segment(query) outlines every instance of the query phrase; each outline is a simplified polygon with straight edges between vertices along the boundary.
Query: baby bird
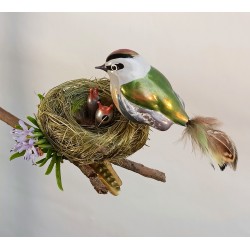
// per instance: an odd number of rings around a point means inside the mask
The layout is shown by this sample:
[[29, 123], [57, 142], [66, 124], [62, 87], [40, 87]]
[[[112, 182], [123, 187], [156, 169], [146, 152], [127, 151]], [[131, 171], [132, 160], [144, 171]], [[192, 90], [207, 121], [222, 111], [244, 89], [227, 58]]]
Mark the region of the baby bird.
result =
[[87, 102], [88, 116], [90, 120], [94, 122], [95, 118], [95, 115], [98, 108], [98, 101], [100, 100], [98, 92], [98, 88], [90, 88], [90, 90], [87, 100]]
[[98, 101], [97, 104], [98, 104], [98, 108], [95, 115], [95, 119], [98, 124], [98, 127], [102, 125], [105, 125], [109, 123], [112, 119], [114, 114], [113, 109], [113, 104], [109, 105], [111, 106], [106, 106], [102, 105], [100, 101]]

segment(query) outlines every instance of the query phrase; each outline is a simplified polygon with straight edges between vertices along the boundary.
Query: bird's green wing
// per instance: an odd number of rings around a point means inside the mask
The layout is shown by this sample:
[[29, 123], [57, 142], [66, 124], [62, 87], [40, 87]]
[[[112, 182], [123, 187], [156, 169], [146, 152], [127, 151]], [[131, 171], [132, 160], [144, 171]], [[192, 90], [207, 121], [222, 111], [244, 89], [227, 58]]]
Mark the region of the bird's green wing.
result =
[[165, 76], [155, 68], [151, 67], [151, 68], [147, 75], [143, 78], [138, 79], [125, 84], [121, 86], [121, 92], [126, 99], [135, 104], [141, 107], [152, 110], [157, 111], [163, 114], [174, 122], [183, 125], [185, 125], [188, 120], [188, 117], [181, 102], [176, 94], [172, 88], [169, 82]]

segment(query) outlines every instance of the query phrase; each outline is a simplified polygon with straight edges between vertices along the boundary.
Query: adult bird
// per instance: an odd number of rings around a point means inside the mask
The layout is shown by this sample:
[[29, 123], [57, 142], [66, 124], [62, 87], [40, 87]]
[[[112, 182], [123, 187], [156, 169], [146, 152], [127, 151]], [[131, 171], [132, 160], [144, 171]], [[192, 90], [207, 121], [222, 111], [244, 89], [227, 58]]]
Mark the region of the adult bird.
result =
[[120, 49], [113, 52], [106, 58], [106, 62], [102, 65], [95, 68], [106, 71], [109, 75], [110, 79], [110, 88], [113, 101], [120, 113], [130, 120], [136, 122], [143, 123], [162, 131], [166, 131], [174, 124], [185, 126], [184, 134], [191, 137], [193, 145], [197, 145], [203, 153], [207, 154], [211, 158], [212, 162], [218, 164], [222, 171], [228, 164], [236, 171], [238, 155], [235, 145], [231, 139], [222, 131], [217, 129], [219, 123], [215, 118], [203, 117], [197, 117], [190, 119], [186, 112], [184, 103], [177, 93], [173, 89], [166, 77], [158, 70], [152, 66], [140, 55], [136, 52], [128, 49]]

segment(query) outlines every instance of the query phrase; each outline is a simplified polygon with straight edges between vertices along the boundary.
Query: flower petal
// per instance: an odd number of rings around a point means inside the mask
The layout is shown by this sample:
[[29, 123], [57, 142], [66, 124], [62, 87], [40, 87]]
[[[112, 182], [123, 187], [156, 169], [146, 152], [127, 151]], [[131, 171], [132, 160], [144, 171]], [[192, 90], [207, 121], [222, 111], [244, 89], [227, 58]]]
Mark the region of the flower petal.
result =
[[35, 132], [34, 131], [34, 128], [32, 127], [31, 127], [27, 130], [31, 133]]
[[19, 125], [24, 129], [22, 130], [27, 130], [28, 129], [24, 122], [25, 121], [19, 120]]
[[12, 134], [20, 135], [24, 133], [24, 131], [19, 129], [14, 129], [11, 131], [11, 135]]
[[36, 159], [39, 155], [37, 150], [33, 143], [35, 143], [37, 139], [35, 138], [31, 138], [28, 136], [34, 136], [33, 134], [34, 128], [30, 128], [28, 129], [24, 122], [20, 120], [19, 123], [23, 130], [18, 129], [14, 129], [12, 132], [13, 136], [12, 136], [16, 141], [16, 145], [10, 150], [12, 151], [21, 153], [21, 152], [25, 151], [24, 158], [26, 160], [30, 160], [31, 158], [34, 165], [35, 163], [35, 157]]
[[31, 148], [27, 149], [25, 154], [24, 157], [25, 160], [30, 160], [32, 154], [32, 150], [30, 149]]
[[16, 138], [13, 137], [16, 141], [22, 143], [26, 141], [27, 139], [27, 138], [24, 134], [23, 136], [15, 137]]
[[35, 145], [34, 144], [35, 140], [31, 138], [30, 140], [29, 138], [28, 144], [31, 146]]
[[32, 145], [32, 150], [34, 154], [35, 157], [38, 157], [39, 155], [37, 149], [33, 146]]

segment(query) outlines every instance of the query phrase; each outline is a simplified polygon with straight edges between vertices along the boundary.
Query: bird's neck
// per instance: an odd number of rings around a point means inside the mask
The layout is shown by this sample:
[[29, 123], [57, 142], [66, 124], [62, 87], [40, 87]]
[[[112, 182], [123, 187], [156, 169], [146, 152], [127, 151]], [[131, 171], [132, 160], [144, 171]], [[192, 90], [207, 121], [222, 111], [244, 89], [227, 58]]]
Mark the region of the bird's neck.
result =
[[112, 75], [110, 77], [110, 83], [111, 81], [110, 87], [111, 95], [114, 103], [117, 109], [120, 111], [119, 105], [118, 102], [118, 98], [121, 93], [120, 88], [121, 84], [120, 86], [119, 80], [116, 76]]

